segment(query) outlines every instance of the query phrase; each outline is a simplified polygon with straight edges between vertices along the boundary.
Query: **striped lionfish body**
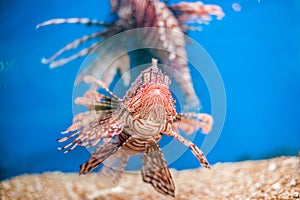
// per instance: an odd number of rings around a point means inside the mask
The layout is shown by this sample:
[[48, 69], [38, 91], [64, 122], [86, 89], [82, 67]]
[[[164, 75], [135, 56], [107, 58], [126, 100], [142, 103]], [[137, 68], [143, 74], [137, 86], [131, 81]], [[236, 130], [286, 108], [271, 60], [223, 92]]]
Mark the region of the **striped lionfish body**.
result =
[[[178, 83], [185, 95], [188, 102], [198, 106], [199, 101], [195, 93], [186, 59], [185, 42], [184, 33], [190, 30], [197, 30], [198, 27], [188, 26], [195, 24], [208, 24], [212, 15], [216, 15], [218, 20], [224, 16], [222, 9], [216, 5], [206, 5], [201, 2], [183, 2], [169, 6], [158, 0], [110, 0], [112, 8], [111, 11], [117, 15], [117, 20], [112, 23], [101, 22], [96, 20], [92, 20], [85, 18], [53, 19], [40, 24], [37, 27], [53, 24], [70, 23], [79, 23], [91, 25], [104, 25], [106, 29], [83, 37], [72, 42], [57, 52], [50, 59], [43, 59], [42, 63], [49, 64], [51, 68], [63, 65], [72, 60], [85, 55], [92, 51], [101, 41], [100, 40], [89, 47], [70, 57], [62, 59], [56, 60], [56, 58], [66, 51], [76, 47], [81, 43], [93, 38], [107, 38], [124, 31], [136, 28], [153, 27], [158, 29], [150, 34], [148, 29], [141, 33], [140, 39], [136, 40], [142, 43], [146, 46], [155, 46], [157, 50], [153, 49], [149, 51], [165, 65], [168, 66], [165, 70], [172, 75]], [[120, 56], [118, 60], [113, 62], [109, 67], [110, 69], [103, 74], [103, 81], [109, 86], [118, 69], [123, 76], [129, 70], [130, 62], [128, 54]], [[95, 60], [84, 73], [88, 73], [96, 77], [103, 67], [103, 60]], [[130, 84], [130, 75], [126, 74], [123, 78], [125, 84]], [[117, 48], [126, 48], [119, 45]], [[162, 48], [165, 51], [157, 51]]]
[[[72, 125], [63, 134], [71, 132], [76, 132], [58, 140], [60, 143], [71, 139], [70, 143], [60, 149], [65, 149], [67, 153], [72, 150], [77, 146], [96, 146], [95, 150], [92, 154], [88, 161], [80, 166], [80, 174], [86, 174], [103, 162], [109, 162], [100, 170], [104, 173], [114, 174], [116, 182], [124, 170], [129, 157], [135, 155], [142, 153], [142, 157], [143, 165], [141, 170], [144, 182], [149, 183], [159, 192], [166, 195], [175, 196], [175, 187], [169, 170], [166, 161], [158, 143], [162, 136], [165, 135], [173, 137], [188, 147], [203, 166], [209, 167], [206, 157], [200, 149], [194, 144], [180, 135], [178, 129], [191, 133], [201, 128], [203, 133], [208, 133], [212, 125], [212, 118], [209, 114], [186, 113], [177, 113], [175, 107], [173, 98], [169, 89], [170, 78], [161, 72], [157, 65], [157, 60], [153, 59], [152, 66], [143, 71], [132, 84], [123, 99], [119, 98], [106, 88], [103, 82], [88, 75], [84, 77], [84, 81], [88, 83], [94, 83], [106, 90], [110, 96], [103, 95], [95, 91], [87, 91], [84, 97], [76, 98], [76, 103], [83, 105], [89, 108], [88, 112], [81, 113], [75, 116]], [[121, 167], [117, 169], [110, 166], [116, 164]]]

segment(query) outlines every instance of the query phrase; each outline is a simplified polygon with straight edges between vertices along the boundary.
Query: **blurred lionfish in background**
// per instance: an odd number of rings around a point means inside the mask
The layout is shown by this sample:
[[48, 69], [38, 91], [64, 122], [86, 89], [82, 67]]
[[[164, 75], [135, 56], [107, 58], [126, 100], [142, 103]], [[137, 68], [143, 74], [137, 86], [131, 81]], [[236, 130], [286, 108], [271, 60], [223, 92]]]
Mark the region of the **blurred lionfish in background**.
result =
[[[206, 157], [200, 149], [194, 144], [179, 134], [178, 129], [180, 129], [187, 133], [191, 133], [201, 128], [203, 133], [207, 133], [210, 131], [213, 121], [212, 117], [207, 114], [191, 113], [177, 113], [169, 87], [170, 81], [168, 76], [164, 74], [157, 66], [157, 60], [152, 58], [152, 66], [143, 71], [132, 84], [123, 99], [118, 98], [107, 88], [103, 82], [87, 74], [83, 79], [87, 83], [92, 83], [97, 85], [106, 90], [109, 96], [99, 93], [95, 90], [91, 89], [85, 93], [84, 97], [80, 97], [76, 99], [76, 103], [86, 106], [89, 110], [74, 117], [73, 123], [64, 133], [76, 132], [57, 141], [64, 142], [71, 139], [70, 143], [59, 150], [65, 150], [66, 153], [72, 150], [77, 146], [93, 146], [97, 145], [95, 150], [87, 162], [80, 166], [80, 174], [86, 174], [103, 162], [108, 161], [109, 165], [103, 165], [100, 172], [109, 174], [112, 179], [116, 182], [119, 180], [130, 156], [136, 155], [142, 153], [142, 157], [143, 165], [141, 170], [143, 181], [150, 184], [159, 192], [166, 195], [175, 196], [175, 186], [173, 182], [172, 177], [163, 154], [158, 144], [158, 142], [163, 135], [171, 136], [178, 140], [189, 148], [195, 156], [204, 167], [209, 167]], [[118, 164], [118, 168], [113, 167]]]
[[[80, 44], [85, 42], [93, 38], [108, 38], [118, 33], [136, 28], [151, 27], [157, 28], [157, 31], [150, 34], [146, 29], [141, 35], [141, 40], [138, 41], [143, 43], [147, 46], [151, 45], [157, 48], [149, 50], [152, 55], [158, 58], [162, 64], [169, 66], [165, 70], [173, 77], [179, 85], [185, 95], [187, 101], [186, 105], [192, 105], [198, 107], [200, 103], [193, 86], [190, 73], [187, 64], [184, 33], [190, 30], [197, 30], [200, 28], [191, 25], [204, 24], [208, 24], [212, 19], [212, 15], [216, 16], [219, 20], [223, 18], [224, 14], [220, 6], [214, 5], [207, 5], [199, 1], [195, 2], [182, 2], [172, 5], [168, 5], [158, 0], [110, 0], [111, 6], [111, 12], [117, 14], [117, 20], [114, 22], [104, 22], [83, 18], [54, 19], [38, 24], [37, 28], [48, 25], [54, 24], [71, 23], [75, 23], [91, 25], [102, 25], [107, 28], [100, 31], [75, 40], [58, 51], [51, 57], [41, 61], [46, 64], [50, 64], [51, 69], [65, 64], [79, 57], [84, 56], [91, 52], [95, 47], [104, 40], [97, 41], [89, 47], [81, 50], [78, 53], [67, 58], [57, 59], [60, 55], [69, 50], [75, 48]], [[125, 84], [129, 86], [130, 80], [130, 74], [123, 75], [130, 69], [130, 60], [128, 54], [120, 55], [119, 59], [115, 61], [110, 65], [108, 70], [104, 72], [102, 81], [109, 85], [118, 70], [121, 74]], [[103, 67], [103, 60], [97, 59], [78, 77], [83, 77], [85, 73], [96, 77]], [[119, 45], [115, 48], [126, 48]], [[158, 51], [158, 49], [163, 49], [167, 51]]]

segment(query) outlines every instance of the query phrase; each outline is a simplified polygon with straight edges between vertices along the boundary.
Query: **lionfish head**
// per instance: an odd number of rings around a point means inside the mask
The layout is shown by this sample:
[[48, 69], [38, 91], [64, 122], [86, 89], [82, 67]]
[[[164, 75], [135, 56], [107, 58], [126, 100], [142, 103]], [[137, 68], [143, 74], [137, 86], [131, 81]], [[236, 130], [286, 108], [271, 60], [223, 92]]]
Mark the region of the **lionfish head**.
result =
[[165, 122], [168, 118], [172, 118], [176, 115], [176, 111], [173, 98], [169, 89], [170, 80], [168, 76], [162, 73], [162, 72], [157, 66], [157, 60], [152, 58], [152, 66], [145, 70], [141, 74], [141, 80], [142, 84], [138, 89], [139, 93], [131, 102], [130, 106], [135, 110], [135, 115], [142, 119], [151, 121], [156, 122]]

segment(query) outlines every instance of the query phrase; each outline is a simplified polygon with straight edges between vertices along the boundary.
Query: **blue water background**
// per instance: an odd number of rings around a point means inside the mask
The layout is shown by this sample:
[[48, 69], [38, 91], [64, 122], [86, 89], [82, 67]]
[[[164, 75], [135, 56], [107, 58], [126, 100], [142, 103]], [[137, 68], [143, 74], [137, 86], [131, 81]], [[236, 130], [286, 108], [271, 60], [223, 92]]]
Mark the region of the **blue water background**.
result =
[[[225, 18], [221, 21], [214, 21], [208, 26], [203, 26], [203, 31], [190, 33], [191, 37], [200, 43], [210, 55], [218, 67], [224, 81], [227, 98], [227, 113], [224, 128], [218, 142], [208, 156], [210, 163], [239, 161], [249, 159], [253, 160], [283, 155], [296, 155], [300, 147], [300, 105], [300, 3], [296, 0], [261, 0], [259, 4], [256, 0], [242, 1], [208, 1], [204, 3], [215, 3], [222, 6], [226, 14]], [[82, 25], [63, 25], [44, 27], [36, 31], [35, 26], [39, 23], [52, 18], [83, 17], [93, 18], [107, 21], [113, 19], [109, 12], [110, 7], [108, 1], [97, 0], [83, 1], [76, 0], [72, 1], [61, 0], [45, 1], [23, 1], [19, 0], [7, 1], [1, 0], [0, 5], [0, 61], [15, 61], [15, 67], [0, 71], [0, 178], [3, 179], [26, 173], [38, 173], [57, 170], [68, 172], [77, 172], [79, 165], [89, 157], [89, 152], [84, 148], [76, 148], [73, 152], [66, 155], [56, 149], [59, 145], [55, 140], [60, 137], [60, 132], [70, 125], [72, 118], [72, 97], [73, 85], [78, 68], [82, 62], [83, 58], [74, 61], [60, 68], [52, 70], [40, 62], [43, 56], [50, 56], [58, 49], [74, 39], [91, 32], [98, 31], [98, 27], [89, 27]], [[170, 166], [179, 169], [194, 168], [200, 165], [189, 150], [184, 155]], [[235, 12], [231, 6], [236, 2], [242, 6], [241, 12]], [[202, 99], [204, 107], [208, 104], [209, 97], [205, 95]], [[195, 143], [201, 143], [203, 137], [197, 136]], [[169, 0], [170, 4], [178, 1]]]

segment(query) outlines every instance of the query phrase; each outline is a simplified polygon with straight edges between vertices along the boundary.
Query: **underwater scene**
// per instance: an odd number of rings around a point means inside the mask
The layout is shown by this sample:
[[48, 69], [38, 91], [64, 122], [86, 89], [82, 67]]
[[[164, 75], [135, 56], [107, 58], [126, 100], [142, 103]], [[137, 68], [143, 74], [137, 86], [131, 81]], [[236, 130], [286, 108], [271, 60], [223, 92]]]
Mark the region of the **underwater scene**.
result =
[[214, 1], [178, 0], [117, 0], [65, 1], [15, 1], [0, 1], [0, 199], [300, 199], [300, 117], [300, 2], [296, 0], [247, 0]]

